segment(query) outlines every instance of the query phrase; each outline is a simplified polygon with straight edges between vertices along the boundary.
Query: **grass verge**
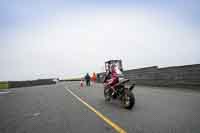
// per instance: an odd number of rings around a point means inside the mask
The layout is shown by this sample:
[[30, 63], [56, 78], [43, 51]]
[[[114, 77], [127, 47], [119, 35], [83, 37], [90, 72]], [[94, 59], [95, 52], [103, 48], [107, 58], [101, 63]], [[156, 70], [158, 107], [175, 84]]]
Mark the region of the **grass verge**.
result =
[[8, 82], [0, 82], [0, 90], [3, 89], [8, 89], [9, 87]]

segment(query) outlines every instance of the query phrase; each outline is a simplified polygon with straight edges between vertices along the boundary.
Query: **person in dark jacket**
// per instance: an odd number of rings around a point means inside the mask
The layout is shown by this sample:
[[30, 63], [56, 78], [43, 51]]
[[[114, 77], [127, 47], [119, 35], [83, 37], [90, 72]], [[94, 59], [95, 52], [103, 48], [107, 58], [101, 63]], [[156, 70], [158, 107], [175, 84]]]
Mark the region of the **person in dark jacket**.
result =
[[85, 77], [86, 85], [86, 86], [90, 86], [90, 82], [91, 78], [89, 74], [87, 73]]

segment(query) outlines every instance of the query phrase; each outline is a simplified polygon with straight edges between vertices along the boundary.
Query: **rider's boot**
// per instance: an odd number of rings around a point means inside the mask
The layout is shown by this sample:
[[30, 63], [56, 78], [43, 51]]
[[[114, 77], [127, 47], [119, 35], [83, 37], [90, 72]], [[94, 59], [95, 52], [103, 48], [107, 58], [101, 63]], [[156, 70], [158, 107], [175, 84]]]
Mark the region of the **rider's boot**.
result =
[[111, 87], [112, 91], [113, 91], [111, 95], [113, 96], [116, 92], [115, 88], [113, 87]]

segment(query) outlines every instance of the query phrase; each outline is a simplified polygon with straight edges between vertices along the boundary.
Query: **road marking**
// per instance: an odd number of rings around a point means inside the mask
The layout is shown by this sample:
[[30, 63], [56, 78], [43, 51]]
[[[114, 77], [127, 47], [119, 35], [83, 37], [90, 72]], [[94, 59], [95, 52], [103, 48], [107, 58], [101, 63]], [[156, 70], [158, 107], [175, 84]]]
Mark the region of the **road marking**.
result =
[[40, 115], [40, 113], [34, 113], [33, 116], [35, 117]]
[[109, 125], [113, 128], [119, 133], [125, 133], [127, 132], [118, 125], [113, 122], [108, 118], [102, 114], [93, 107], [84, 101], [70, 90], [71, 89], [64, 88], [69, 92], [82, 103], [92, 111], [103, 120]]
[[9, 91], [4, 91], [0, 92], [0, 94], [6, 94], [11, 92]]

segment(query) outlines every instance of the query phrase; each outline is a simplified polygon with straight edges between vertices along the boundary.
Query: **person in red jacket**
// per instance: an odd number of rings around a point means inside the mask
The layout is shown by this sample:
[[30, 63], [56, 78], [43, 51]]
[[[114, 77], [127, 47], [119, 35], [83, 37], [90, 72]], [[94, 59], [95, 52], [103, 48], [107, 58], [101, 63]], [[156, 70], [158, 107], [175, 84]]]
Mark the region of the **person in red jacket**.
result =
[[95, 83], [97, 79], [96, 74], [97, 73], [93, 72], [92, 76], [91, 80], [92, 78], [93, 83]]

